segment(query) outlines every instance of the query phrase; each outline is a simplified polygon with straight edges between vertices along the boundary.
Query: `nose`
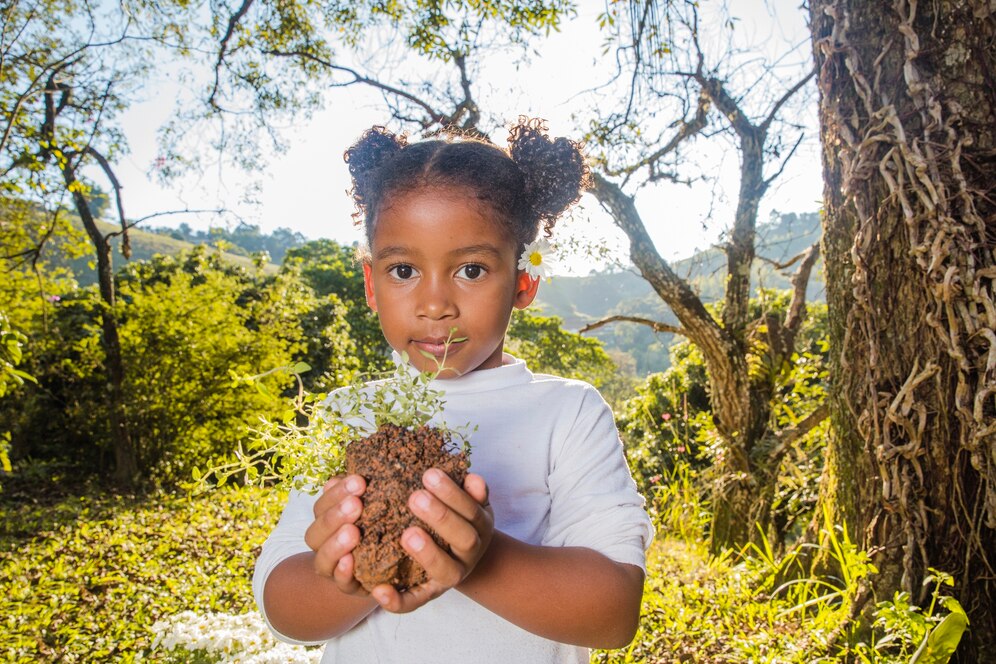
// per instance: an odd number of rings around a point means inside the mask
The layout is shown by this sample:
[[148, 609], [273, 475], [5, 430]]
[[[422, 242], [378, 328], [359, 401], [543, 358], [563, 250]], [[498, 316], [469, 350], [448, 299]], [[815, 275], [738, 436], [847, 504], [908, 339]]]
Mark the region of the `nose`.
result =
[[458, 310], [455, 299], [447, 283], [442, 279], [423, 278], [414, 296], [416, 300], [416, 316], [433, 320], [443, 320], [456, 317]]

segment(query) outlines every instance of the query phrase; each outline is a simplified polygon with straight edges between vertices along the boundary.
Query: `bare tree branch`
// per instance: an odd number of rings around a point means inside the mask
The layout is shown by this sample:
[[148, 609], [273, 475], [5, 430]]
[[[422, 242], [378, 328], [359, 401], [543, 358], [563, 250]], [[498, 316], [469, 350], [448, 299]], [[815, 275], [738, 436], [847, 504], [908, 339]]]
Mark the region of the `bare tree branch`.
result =
[[788, 102], [791, 98], [815, 76], [815, 69], [809, 71], [806, 75], [784, 93], [775, 103], [770, 110], [768, 114], [758, 127], [760, 131], [767, 133], [778, 112], [784, 104]]
[[[352, 76], [354, 80], [334, 85], [338, 87], [344, 87], [355, 84], [364, 84], [409, 101], [423, 109], [432, 121], [427, 124], [437, 123], [443, 125], [450, 124], [449, 120], [451, 116], [438, 111], [427, 102], [404, 90], [381, 82], [375, 79], [364, 76], [351, 68], [335, 64], [310, 53], [298, 51], [263, 50], [264, 54], [282, 57], [296, 57], [310, 60], [334, 71], [342, 72]], [[423, 121], [419, 123], [428, 126]]]
[[111, 165], [103, 154], [91, 146], [87, 146], [84, 150], [84, 154], [89, 154], [95, 158], [103, 171], [110, 181], [114, 190], [117, 209], [121, 228], [120, 232], [105, 236], [105, 241], [114, 235], [122, 235], [122, 253], [127, 260], [131, 255], [130, 240], [127, 231], [129, 227], [125, 215], [123, 207], [123, 200], [121, 192], [122, 187]]
[[621, 315], [617, 315], [608, 317], [586, 325], [577, 332], [583, 334], [614, 322], [630, 322], [648, 326], [652, 328], [655, 332], [666, 332], [686, 336], [685, 330], [681, 327], [645, 318]]
[[820, 245], [817, 241], [802, 254], [804, 256], [798, 270], [794, 273], [791, 279], [792, 294], [784, 326], [787, 333], [788, 348], [794, 351], [794, 338], [806, 314], [806, 292], [811, 272], [819, 256], [820, 250]]
[[813, 411], [794, 426], [780, 431], [775, 434], [775, 445], [769, 454], [769, 468], [776, 469], [777, 465], [795, 442], [804, 436], [826, 419], [829, 414], [828, 405], [824, 402], [819, 405]]
[[228, 45], [239, 23], [251, 7], [254, 0], [244, 0], [242, 4], [239, 8], [229, 19], [227, 30], [220, 43], [214, 70], [214, 80], [211, 92], [208, 99], [208, 104], [213, 108], [217, 110], [219, 107], [215, 100], [218, 93], [220, 84], [220, 70], [224, 62], [224, 59], [227, 54]]
[[630, 174], [645, 166], [650, 166], [659, 160], [675, 151], [685, 140], [701, 132], [708, 125], [708, 114], [710, 103], [708, 95], [702, 94], [699, 98], [694, 118], [688, 123], [683, 122], [674, 136], [661, 148], [634, 164], [617, 169], [606, 170], [606, 174], [611, 176], [626, 175]]
[[785, 270], [801, 260], [808, 254], [809, 248], [800, 253], [785, 261], [781, 262], [762, 256], [757, 256], [757, 259], [762, 261], [772, 266], [776, 270]]
[[790, 150], [788, 154], [779, 166], [776, 172], [769, 177], [765, 179], [763, 185], [766, 191], [773, 181], [780, 177], [790, 159], [794, 155], [804, 138], [806, 134], [800, 133], [792, 148]]

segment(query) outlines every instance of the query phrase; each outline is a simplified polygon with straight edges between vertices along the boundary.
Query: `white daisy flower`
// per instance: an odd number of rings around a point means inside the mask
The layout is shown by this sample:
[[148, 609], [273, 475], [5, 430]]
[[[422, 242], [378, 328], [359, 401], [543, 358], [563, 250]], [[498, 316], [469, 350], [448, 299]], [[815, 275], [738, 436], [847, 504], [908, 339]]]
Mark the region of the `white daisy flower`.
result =
[[541, 238], [525, 246], [524, 250], [519, 259], [518, 264], [518, 269], [524, 270], [534, 279], [544, 278], [548, 277], [552, 268], [550, 260], [553, 249], [552, 245], [546, 240]]

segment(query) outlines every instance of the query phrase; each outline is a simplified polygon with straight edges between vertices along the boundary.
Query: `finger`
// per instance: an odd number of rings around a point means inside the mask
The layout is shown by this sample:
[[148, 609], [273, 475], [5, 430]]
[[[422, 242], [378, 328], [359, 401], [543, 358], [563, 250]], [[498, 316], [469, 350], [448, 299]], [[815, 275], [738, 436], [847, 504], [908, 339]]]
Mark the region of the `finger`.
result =
[[[425, 569], [430, 580], [445, 588], [449, 588], [455, 586], [463, 579], [467, 572], [466, 566], [439, 547], [424, 530], [418, 527], [409, 527], [403, 533], [401, 539], [402, 546], [411, 557]], [[457, 547], [451, 544], [456, 552]]]
[[[454, 553], [458, 557], [462, 557], [480, 545], [480, 535], [475, 525], [432, 494], [424, 490], [418, 490], [412, 494], [409, 500], [409, 507], [413, 514], [419, 518], [449, 544]], [[479, 505], [475, 510], [480, 511]]]
[[439, 587], [431, 581], [402, 592], [387, 584], [381, 584], [373, 589], [372, 595], [385, 610], [395, 613], [407, 613], [415, 610], [443, 593], [445, 589]]
[[471, 473], [465, 477], [463, 488], [465, 492], [472, 498], [482, 507], [486, 508], [490, 506], [489, 497], [489, 489], [483, 477], [477, 474]]
[[309, 525], [305, 533], [305, 542], [312, 550], [317, 550], [329, 538], [340, 530], [344, 525], [355, 523], [362, 512], [362, 502], [356, 496], [348, 496], [337, 505], [333, 505], [317, 515], [315, 520]]
[[466, 520], [471, 522], [475, 518], [480, 507], [480, 503], [473, 497], [469, 495], [450, 478], [447, 474], [436, 468], [431, 468], [423, 474], [423, 486], [436, 497]]
[[334, 570], [333, 577], [340, 591], [352, 595], [368, 595], [354, 575], [355, 565], [353, 556], [350, 552], [341, 557]]
[[336, 568], [342, 558], [353, 550], [359, 541], [360, 537], [359, 529], [354, 524], [345, 524], [333, 536], [326, 539], [315, 551], [314, 568], [316, 573], [320, 575], [334, 578]]
[[332, 506], [340, 502], [348, 496], [361, 496], [365, 491], [366, 483], [363, 477], [358, 475], [350, 475], [346, 476], [336, 476], [329, 479], [324, 486], [321, 494], [314, 505], [314, 513], [317, 517], [319, 513], [327, 510]]
[[315, 520], [305, 531], [305, 541], [309, 547], [315, 550], [344, 524], [349, 523], [355, 523], [362, 511], [362, 501], [353, 493], [357, 491], [362, 494], [365, 489], [365, 484], [360, 476], [355, 476], [358, 482], [353, 483], [353, 476], [333, 482], [316, 503], [314, 508]]

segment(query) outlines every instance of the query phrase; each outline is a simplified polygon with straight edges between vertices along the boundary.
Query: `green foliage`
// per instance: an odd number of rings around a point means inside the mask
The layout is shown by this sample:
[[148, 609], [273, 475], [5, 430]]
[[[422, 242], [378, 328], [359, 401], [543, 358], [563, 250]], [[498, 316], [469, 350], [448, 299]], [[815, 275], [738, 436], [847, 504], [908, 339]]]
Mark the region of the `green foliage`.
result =
[[663, 373], [652, 374], [636, 388], [637, 395], [624, 402], [617, 413], [617, 422], [626, 447], [627, 458], [635, 478], [642, 491], [648, 495], [681, 465], [702, 468], [706, 463], [703, 446], [712, 427], [704, 361], [699, 350], [689, 342], [683, 341], [671, 347], [671, 367]]
[[37, 382], [33, 376], [16, 368], [21, 361], [23, 355], [22, 348], [27, 338], [23, 334], [12, 328], [6, 315], [0, 309], [0, 399], [27, 381]]
[[142, 499], [89, 494], [52, 498], [53, 486], [41, 491], [36, 481], [30, 495], [13, 488], [0, 501], [0, 617], [5, 639], [0, 646], [0, 660], [14, 664], [44, 661], [81, 662], [106, 661], [135, 661], [150, 651], [153, 623], [187, 609], [241, 613], [255, 610], [250, 587], [251, 570], [262, 541], [275, 523], [284, 499], [280, 492], [249, 490], [212, 492], [206, 499], [157, 495]]
[[[321, 239], [288, 249], [282, 269], [286, 271], [296, 271], [320, 298], [337, 298], [346, 309], [342, 317], [349, 322], [349, 335], [356, 345], [349, 355], [356, 360], [356, 370], [363, 372], [378, 372], [390, 368], [390, 352], [375, 314], [367, 305], [361, 266], [356, 256], [356, 249], [328, 239]], [[310, 349], [306, 358], [316, 368], [315, 377], [334, 373], [330, 366], [344, 356]], [[310, 380], [305, 382], [310, 389], [324, 390], [329, 388], [329, 383]], [[319, 324], [325, 319], [319, 311], [305, 320]], [[343, 379], [334, 383], [343, 385]], [[306, 336], [313, 336], [306, 331]]]
[[[343, 376], [355, 371], [343, 308], [334, 298], [321, 301], [292, 273], [270, 275], [230, 265], [219, 254], [202, 247], [188, 253], [132, 264], [119, 274], [116, 314], [126, 369], [124, 391], [131, 432], [146, 481], [167, 486], [188, 479], [191, 468], [228, 455], [248, 434], [249, 422], [262, 415], [276, 417], [284, 408], [281, 391], [292, 384], [287, 375], [264, 378], [266, 393], [234, 384], [229, 373], [254, 374], [300, 360], [309, 346], [345, 359], [336, 367]], [[25, 390], [18, 404], [0, 403], [13, 422], [14, 450], [18, 457], [73, 458], [87, 471], [106, 467], [104, 451], [109, 448], [108, 417], [99, 314], [103, 305], [93, 288], [68, 290], [54, 302], [43, 301], [48, 327], [41, 325], [40, 315], [23, 316], [32, 325], [29, 367], [39, 380], [39, 389]], [[325, 306], [324, 326], [307, 322], [305, 317]], [[22, 314], [29, 313], [33, 299], [16, 301]]]
[[664, 536], [692, 545], [699, 545], [707, 537], [707, 529], [712, 517], [707, 498], [707, 491], [700, 478], [689, 462], [679, 459], [665, 475], [653, 478], [648, 485], [643, 485], [642, 489], [649, 499], [649, 510], [659, 536]]
[[[859, 642], [852, 650], [858, 661], [870, 664], [910, 663], [915, 664], [946, 664], [956, 650], [962, 636], [969, 624], [968, 617], [959, 602], [954, 597], [940, 595], [943, 586], [954, 586], [954, 581], [951, 575], [930, 568], [931, 574], [924, 579], [924, 586], [934, 585], [929, 606], [924, 610], [912, 603], [908, 592], [898, 590], [891, 600], [880, 602], [876, 605], [873, 626], [876, 630], [870, 643]], [[943, 617], [936, 612], [939, 602], [947, 612]]]
[[593, 652], [592, 662], [616, 664], [634, 664], [646, 662], [705, 662], [719, 664], [811, 662], [822, 633], [814, 630], [806, 618], [782, 613], [789, 604], [783, 600], [766, 596], [754, 587], [758, 580], [751, 570], [727, 557], [710, 558], [702, 543], [662, 539], [654, 542], [648, 554], [648, 576], [645, 584], [640, 626], [635, 638], [626, 649]]
[[562, 318], [542, 316], [537, 308], [513, 311], [506, 339], [506, 344], [508, 352], [526, 361], [532, 371], [538, 373], [547, 373], [563, 377], [584, 380], [600, 388], [610, 381], [616, 373], [616, 365], [605, 351], [601, 342], [564, 329]]
[[[712, 420], [707, 372], [702, 352], [685, 339], [671, 346], [670, 367], [665, 372], [648, 376], [644, 383], [636, 388], [637, 395], [622, 404], [616, 417], [626, 445], [628, 459], [638, 483], [647, 495], [683, 461], [701, 471], [711, 467], [717, 456], [723, 453], [723, 443]], [[749, 376], [753, 385], [770, 390], [773, 394], [768, 426], [772, 432], [783, 431], [797, 424], [825, 400], [827, 379], [826, 305], [812, 302], [796, 338], [796, 351], [788, 356], [772, 347], [765, 321], [767, 316], [784, 316], [789, 304], [789, 294], [761, 289], [758, 297], [751, 300], [752, 317], [759, 322], [752, 327], [748, 340]], [[825, 422], [799, 439], [786, 451], [778, 467], [772, 470], [776, 478], [771, 499], [775, 533], [780, 539], [787, 534], [799, 535], [816, 504], [827, 426]], [[762, 456], [771, 450], [773, 437], [766, 447], [759, 445], [752, 453]]]
[[125, 387], [129, 424], [142, 466], [150, 471], [155, 481], [171, 483], [189, 476], [191, 467], [230, 451], [247, 433], [247, 418], [279, 412], [279, 391], [289, 383], [274, 376], [267, 382], [272, 394], [234, 388], [229, 374], [255, 373], [267, 367], [289, 364], [304, 347], [297, 321], [315, 302], [305, 285], [283, 277], [262, 277], [229, 266], [202, 248], [178, 257], [162, 257], [128, 267], [119, 280], [121, 348], [127, 369]]

